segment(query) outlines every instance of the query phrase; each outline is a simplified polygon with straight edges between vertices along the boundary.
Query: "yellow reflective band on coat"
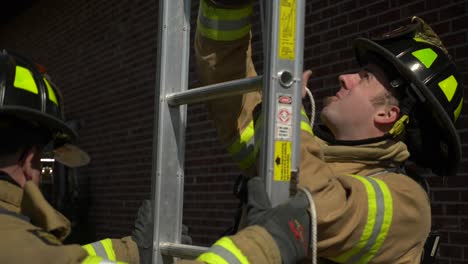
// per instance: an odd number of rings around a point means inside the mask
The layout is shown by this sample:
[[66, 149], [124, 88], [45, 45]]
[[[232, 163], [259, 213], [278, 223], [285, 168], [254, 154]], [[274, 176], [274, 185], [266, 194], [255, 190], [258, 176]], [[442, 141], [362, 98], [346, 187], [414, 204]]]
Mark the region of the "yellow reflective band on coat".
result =
[[114, 261], [109, 260], [101, 257], [99, 256], [88, 256], [80, 263], [85, 264], [126, 264], [126, 262]]
[[393, 200], [389, 189], [385, 182], [371, 177], [364, 177], [357, 175], [350, 175], [361, 182], [365, 187], [368, 198], [368, 210], [367, 221], [358, 243], [354, 247], [338, 257], [331, 259], [334, 261], [340, 263], [368, 263], [374, 257], [381, 247], [387, 236], [393, 217]]
[[21, 66], [16, 66], [15, 78], [14, 83], [14, 87], [25, 90], [32, 93], [37, 94], [38, 94], [38, 88], [32, 74], [30, 70]]
[[[261, 137], [260, 133], [255, 132], [260, 130], [262, 126], [262, 114], [260, 114], [255, 125], [253, 120], [249, 123], [247, 127], [242, 131], [238, 139], [231, 144], [227, 149], [242, 170], [248, 169], [255, 165], [256, 159], [258, 155], [261, 144]], [[304, 109], [302, 109], [301, 114], [301, 130], [302, 130], [313, 135], [312, 129], [309, 123], [309, 119]]]
[[310, 121], [307, 115], [307, 114], [303, 108], [301, 110], [301, 130], [309, 133], [313, 135], [313, 131], [310, 125]]
[[89, 244], [81, 246], [87, 251], [90, 256], [99, 256], [109, 260], [114, 261], [116, 260], [116, 255], [112, 245], [112, 240], [110, 239], [103, 239], [105, 240], [97, 241], [96, 242]]
[[241, 133], [238, 139], [230, 145], [227, 149], [239, 166], [243, 170], [251, 168], [255, 163], [259, 150], [261, 144], [261, 140], [259, 137], [259, 133], [254, 133], [260, 129], [262, 117], [260, 116], [254, 127], [254, 121], [252, 120], [249, 124]]
[[208, 251], [200, 255], [197, 259], [197, 261], [201, 261], [210, 264], [248, 264], [250, 263], [243, 253], [242, 253], [232, 241], [229, 237], [224, 237], [219, 239], [216, 243], [212, 245]]
[[207, 4], [205, 0], [201, 0], [200, 6], [197, 23], [197, 30], [204, 36], [211, 39], [219, 41], [231, 41], [239, 39], [247, 35], [250, 31], [252, 25], [251, 22], [251, 17], [253, 10], [251, 5], [236, 9], [226, 9], [214, 7]]

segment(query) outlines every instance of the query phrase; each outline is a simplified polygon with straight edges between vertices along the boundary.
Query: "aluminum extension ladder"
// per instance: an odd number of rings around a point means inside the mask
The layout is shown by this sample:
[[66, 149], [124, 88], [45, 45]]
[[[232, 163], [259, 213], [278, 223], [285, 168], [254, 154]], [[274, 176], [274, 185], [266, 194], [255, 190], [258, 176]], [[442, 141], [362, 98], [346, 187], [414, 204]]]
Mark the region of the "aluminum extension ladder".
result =
[[190, 0], [160, 0], [159, 12], [160, 22], [158, 56], [158, 74], [156, 83], [152, 179], [152, 195], [154, 212], [153, 251], [151, 263], [174, 263], [174, 257], [194, 259], [208, 248], [180, 244], [182, 227], [186, 109], [187, 104], [249, 92], [263, 85], [262, 121], [264, 130], [260, 152], [260, 175], [264, 178], [267, 190], [273, 206], [287, 200], [289, 196], [289, 180], [291, 176], [298, 173], [299, 165], [299, 147], [301, 111], [301, 88], [303, 64], [304, 25], [305, 17], [305, 0], [266, 0], [261, 5], [263, 20], [262, 26], [265, 58], [263, 76], [231, 81], [188, 90], [188, 80], [190, 37], [190, 15], [191, 5]]

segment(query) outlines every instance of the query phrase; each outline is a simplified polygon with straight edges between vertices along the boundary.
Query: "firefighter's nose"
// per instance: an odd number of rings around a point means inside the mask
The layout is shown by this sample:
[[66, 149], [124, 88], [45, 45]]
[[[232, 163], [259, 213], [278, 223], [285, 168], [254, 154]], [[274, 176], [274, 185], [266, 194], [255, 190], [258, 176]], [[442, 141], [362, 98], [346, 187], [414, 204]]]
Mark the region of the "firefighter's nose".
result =
[[358, 74], [343, 74], [338, 77], [340, 85], [340, 87], [347, 90], [352, 89], [352, 87], [354, 87], [358, 80]]

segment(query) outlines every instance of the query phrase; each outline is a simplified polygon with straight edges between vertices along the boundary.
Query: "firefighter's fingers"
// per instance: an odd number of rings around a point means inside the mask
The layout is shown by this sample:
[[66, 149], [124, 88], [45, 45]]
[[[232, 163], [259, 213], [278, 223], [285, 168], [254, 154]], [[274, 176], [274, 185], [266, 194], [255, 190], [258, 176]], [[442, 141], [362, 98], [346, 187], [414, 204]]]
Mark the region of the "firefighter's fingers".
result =
[[265, 187], [264, 181], [259, 177], [254, 177], [248, 181], [248, 204], [249, 210], [260, 211], [266, 210], [271, 208], [271, 203], [267, 194]]

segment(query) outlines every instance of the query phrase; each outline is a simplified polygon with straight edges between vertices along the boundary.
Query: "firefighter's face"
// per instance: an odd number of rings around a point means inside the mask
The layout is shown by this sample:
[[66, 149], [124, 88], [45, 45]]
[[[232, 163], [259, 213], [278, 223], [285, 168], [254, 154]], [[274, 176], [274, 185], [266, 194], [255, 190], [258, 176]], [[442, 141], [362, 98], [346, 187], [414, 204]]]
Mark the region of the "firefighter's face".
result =
[[356, 73], [340, 75], [339, 77], [340, 87], [339, 91], [333, 96], [326, 98], [321, 116], [322, 120], [339, 140], [355, 140], [369, 138], [366, 131], [374, 126], [375, 116], [380, 109], [373, 101], [375, 97], [388, 93], [384, 85], [388, 81], [383, 72], [377, 65], [369, 64]]

